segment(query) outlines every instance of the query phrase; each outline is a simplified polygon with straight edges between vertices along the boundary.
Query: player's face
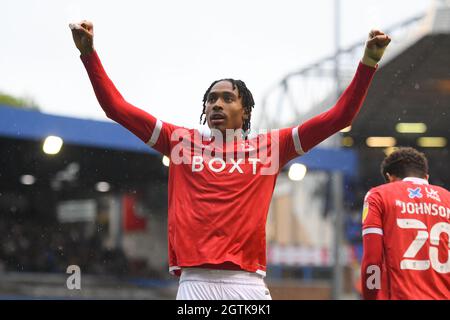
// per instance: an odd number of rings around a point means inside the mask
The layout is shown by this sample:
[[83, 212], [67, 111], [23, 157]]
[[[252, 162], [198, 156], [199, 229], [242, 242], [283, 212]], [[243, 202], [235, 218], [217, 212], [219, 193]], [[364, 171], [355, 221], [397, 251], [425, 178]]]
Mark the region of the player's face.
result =
[[208, 125], [211, 129], [217, 129], [224, 133], [226, 129], [238, 129], [242, 128], [243, 122], [247, 117], [242, 104], [242, 98], [239, 97], [239, 93], [237, 87], [233, 90], [233, 85], [228, 81], [220, 81], [212, 87], [207, 97], [206, 106], [206, 117]]

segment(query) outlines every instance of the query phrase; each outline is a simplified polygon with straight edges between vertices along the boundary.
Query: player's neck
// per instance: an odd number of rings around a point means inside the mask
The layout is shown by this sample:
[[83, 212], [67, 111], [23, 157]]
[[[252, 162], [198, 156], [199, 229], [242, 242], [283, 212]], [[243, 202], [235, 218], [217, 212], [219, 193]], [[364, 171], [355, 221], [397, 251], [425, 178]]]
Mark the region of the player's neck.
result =
[[409, 176], [410, 177], [406, 177], [400, 180], [405, 181], [407, 181], [419, 184], [428, 184], [428, 179], [423, 177], [419, 177]]

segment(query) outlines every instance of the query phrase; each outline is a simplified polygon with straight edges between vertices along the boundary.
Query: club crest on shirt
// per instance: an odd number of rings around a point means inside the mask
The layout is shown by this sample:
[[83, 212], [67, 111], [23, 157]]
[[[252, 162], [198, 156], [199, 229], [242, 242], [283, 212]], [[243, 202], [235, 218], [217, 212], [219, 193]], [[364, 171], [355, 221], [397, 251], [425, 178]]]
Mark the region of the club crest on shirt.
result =
[[367, 217], [369, 211], [369, 207], [368, 203], [364, 203], [362, 215], [362, 223], [364, 223], [364, 222]]
[[362, 214], [362, 223], [364, 223], [364, 222], [367, 217], [369, 211], [369, 207], [368, 198], [370, 194], [370, 193], [371, 192], [367, 193], [364, 199], [363, 209]]
[[439, 202], [441, 202], [439, 195], [437, 190], [432, 190], [434, 189], [430, 188], [425, 187], [426, 195], [427, 193], [427, 198], [430, 198], [435, 200]]
[[418, 187], [414, 189], [408, 188], [407, 190], [409, 193], [408, 197], [412, 199], [417, 198], [421, 198], [423, 197], [421, 192], [421, 188], [419, 187]]

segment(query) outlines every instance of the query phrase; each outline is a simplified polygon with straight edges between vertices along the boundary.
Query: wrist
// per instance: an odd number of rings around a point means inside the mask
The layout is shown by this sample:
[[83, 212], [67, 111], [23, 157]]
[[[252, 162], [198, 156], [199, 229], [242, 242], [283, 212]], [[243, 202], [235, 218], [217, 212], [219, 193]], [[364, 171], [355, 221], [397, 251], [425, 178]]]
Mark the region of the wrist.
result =
[[87, 56], [93, 53], [94, 52], [94, 48], [92, 47], [88, 48], [86, 48], [80, 49], [80, 52], [81, 56]]
[[376, 65], [377, 65], [379, 61], [369, 57], [365, 55], [364, 55], [361, 61], [364, 64], [371, 67], [376, 67]]

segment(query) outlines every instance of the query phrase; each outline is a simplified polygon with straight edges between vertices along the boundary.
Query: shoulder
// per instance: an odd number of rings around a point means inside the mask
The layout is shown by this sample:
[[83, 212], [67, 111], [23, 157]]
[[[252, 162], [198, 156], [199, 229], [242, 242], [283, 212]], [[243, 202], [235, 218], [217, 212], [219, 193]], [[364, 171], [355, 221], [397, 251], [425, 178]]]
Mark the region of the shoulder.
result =
[[429, 184], [428, 186], [434, 189], [439, 191], [441, 193], [450, 195], [450, 191], [443, 187], [435, 185]]
[[435, 190], [440, 196], [445, 198], [449, 200], [450, 202], [450, 191], [442, 187], [435, 185], [433, 185], [429, 184], [431, 185], [426, 185], [427, 188], [428, 186], [431, 190], [429, 191], [433, 192], [432, 190]]
[[384, 184], [384, 185], [377, 186], [372, 188], [366, 193], [365, 197], [365, 201], [369, 200], [370, 199], [376, 198], [382, 195], [388, 187], [388, 184]]
[[368, 192], [378, 193], [382, 193], [380, 194], [394, 192], [398, 190], [403, 190], [403, 189], [411, 186], [411, 184], [407, 182], [403, 181], [398, 181], [394, 182], [391, 182], [380, 185], [373, 188]]
[[298, 135], [298, 126], [293, 126], [295, 127], [288, 127], [275, 129], [267, 130], [267, 133], [273, 136], [276, 135], [283, 136], [287, 136], [292, 137], [294, 133]]

